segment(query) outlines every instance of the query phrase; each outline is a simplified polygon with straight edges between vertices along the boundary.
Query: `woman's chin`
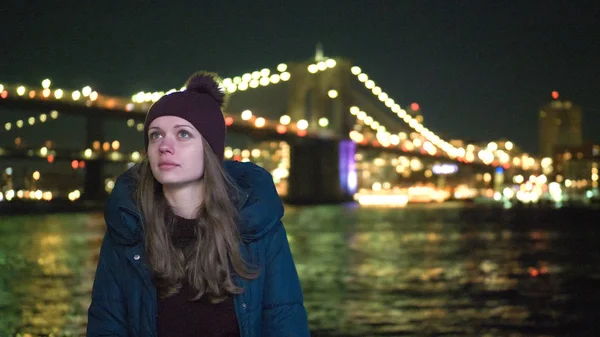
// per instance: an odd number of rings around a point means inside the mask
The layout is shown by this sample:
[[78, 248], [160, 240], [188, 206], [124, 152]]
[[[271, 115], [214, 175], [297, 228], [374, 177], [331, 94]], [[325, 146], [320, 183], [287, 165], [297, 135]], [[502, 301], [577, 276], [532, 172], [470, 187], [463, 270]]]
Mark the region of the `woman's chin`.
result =
[[155, 179], [163, 186], [168, 185], [179, 185], [183, 183], [185, 179], [181, 179], [181, 177], [178, 177], [174, 175], [166, 174], [157, 174], [159, 175], [155, 175]]
[[180, 187], [188, 185], [192, 185], [196, 184], [202, 180], [200, 179], [194, 179], [182, 178], [181, 176], [167, 175], [161, 175], [157, 177], [155, 177], [158, 182], [165, 187]]

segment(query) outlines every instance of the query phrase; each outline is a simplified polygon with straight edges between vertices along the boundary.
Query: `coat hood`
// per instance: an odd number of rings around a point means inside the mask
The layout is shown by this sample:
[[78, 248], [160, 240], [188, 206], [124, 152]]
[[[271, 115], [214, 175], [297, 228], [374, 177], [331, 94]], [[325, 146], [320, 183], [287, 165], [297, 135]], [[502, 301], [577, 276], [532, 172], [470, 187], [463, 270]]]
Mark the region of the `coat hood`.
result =
[[[224, 168], [237, 187], [239, 195], [235, 198], [240, 217], [238, 227], [243, 241], [248, 242], [256, 240], [263, 236], [279, 224], [284, 212], [283, 204], [275, 188], [271, 174], [255, 164], [232, 161], [224, 161]], [[136, 165], [119, 176], [106, 204], [105, 211], [105, 219], [107, 226], [107, 231], [117, 243], [127, 245], [134, 245], [143, 240], [143, 229], [141, 223], [141, 216], [134, 197], [137, 178], [138, 166]]]

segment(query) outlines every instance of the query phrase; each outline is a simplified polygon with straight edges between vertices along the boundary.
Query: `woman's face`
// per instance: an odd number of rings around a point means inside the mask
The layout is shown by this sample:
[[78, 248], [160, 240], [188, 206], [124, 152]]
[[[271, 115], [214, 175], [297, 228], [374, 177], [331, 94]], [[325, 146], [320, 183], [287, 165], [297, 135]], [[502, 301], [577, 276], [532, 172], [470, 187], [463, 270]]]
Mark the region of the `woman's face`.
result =
[[155, 119], [150, 125], [148, 131], [148, 136], [149, 140], [147, 153], [151, 169], [156, 180], [163, 185], [183, 185], [196, 182], [202, 178], [204, 173], [204, 152], [201, 134], [192, 124], [182, 118], [174, 116], [163, 116]]

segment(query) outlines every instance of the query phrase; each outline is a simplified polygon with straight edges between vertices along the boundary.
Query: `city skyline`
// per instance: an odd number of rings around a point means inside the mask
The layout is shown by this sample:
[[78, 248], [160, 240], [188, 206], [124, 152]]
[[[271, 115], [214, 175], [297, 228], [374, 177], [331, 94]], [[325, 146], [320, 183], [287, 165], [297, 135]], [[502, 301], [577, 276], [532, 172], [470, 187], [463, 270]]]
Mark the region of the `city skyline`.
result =
[[595, 105], [595, 93], [600, 89], [594, 74], [600, 73], [597, 62], [593, 62], [600, 49], [596, 37], [598, 29], [592, 22], [598, 6], [571, 6], [557, 1], [499, 5], [465, 2], [460, 4], [436, 3], [369, 4], [365, 2], [354, 2], [344, 7], [318, 2], [292, 7], [224, 3], [217, 5], [174, 4], [167, 9], [126, 4], [40, 4], [31, 9], [15, 3], [4, 8], [8, 16], [0, 23], [2, 31], [13, 31], [17, 34], [6, 34], [6, 45], [12, 46], [0, 68], [0, 83], [22, 82], [31, 86], [50, 77], [56, 85], [65, 88], [78, 88], [88, 83], [102, 93], [127, 96], [139, 91], [163, 90], [180, 85], [191, 72], [202, 69], [215, 71], [224, 76], [234, 76], [265, 66], [274, 66], [280, 62], [302, 61], [313, 56], [317, 42], [323, 43], [325, 55], [346, 57], [359, 64], [398, 102], [407, 107], [412, 101], [420, 103], [427, 127], [450, 137], [482, 141], [509, 138], [528, 152], [538, 152], [537, 120], [539, 108], [551, 100], [550, 92], [557, 89], [563, 98], [582, 106], [584, 140], [600, 141], [593, 127], [600, 122], [600, 112]]

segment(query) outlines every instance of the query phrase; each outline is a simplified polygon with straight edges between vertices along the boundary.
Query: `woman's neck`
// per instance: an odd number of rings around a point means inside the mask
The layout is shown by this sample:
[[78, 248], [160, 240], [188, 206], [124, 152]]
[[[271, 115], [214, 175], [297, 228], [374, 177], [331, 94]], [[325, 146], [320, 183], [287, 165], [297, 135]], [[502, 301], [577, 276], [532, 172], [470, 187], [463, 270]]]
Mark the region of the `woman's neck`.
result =
[[204, 201], [204, 180], [199, 180], [198, 182], [190, 183], [183, 185], [163, 185], [163, 193], [168, 203], [172, 208], [175, 215], [188, 219], [195, 218], [198, 210]]

